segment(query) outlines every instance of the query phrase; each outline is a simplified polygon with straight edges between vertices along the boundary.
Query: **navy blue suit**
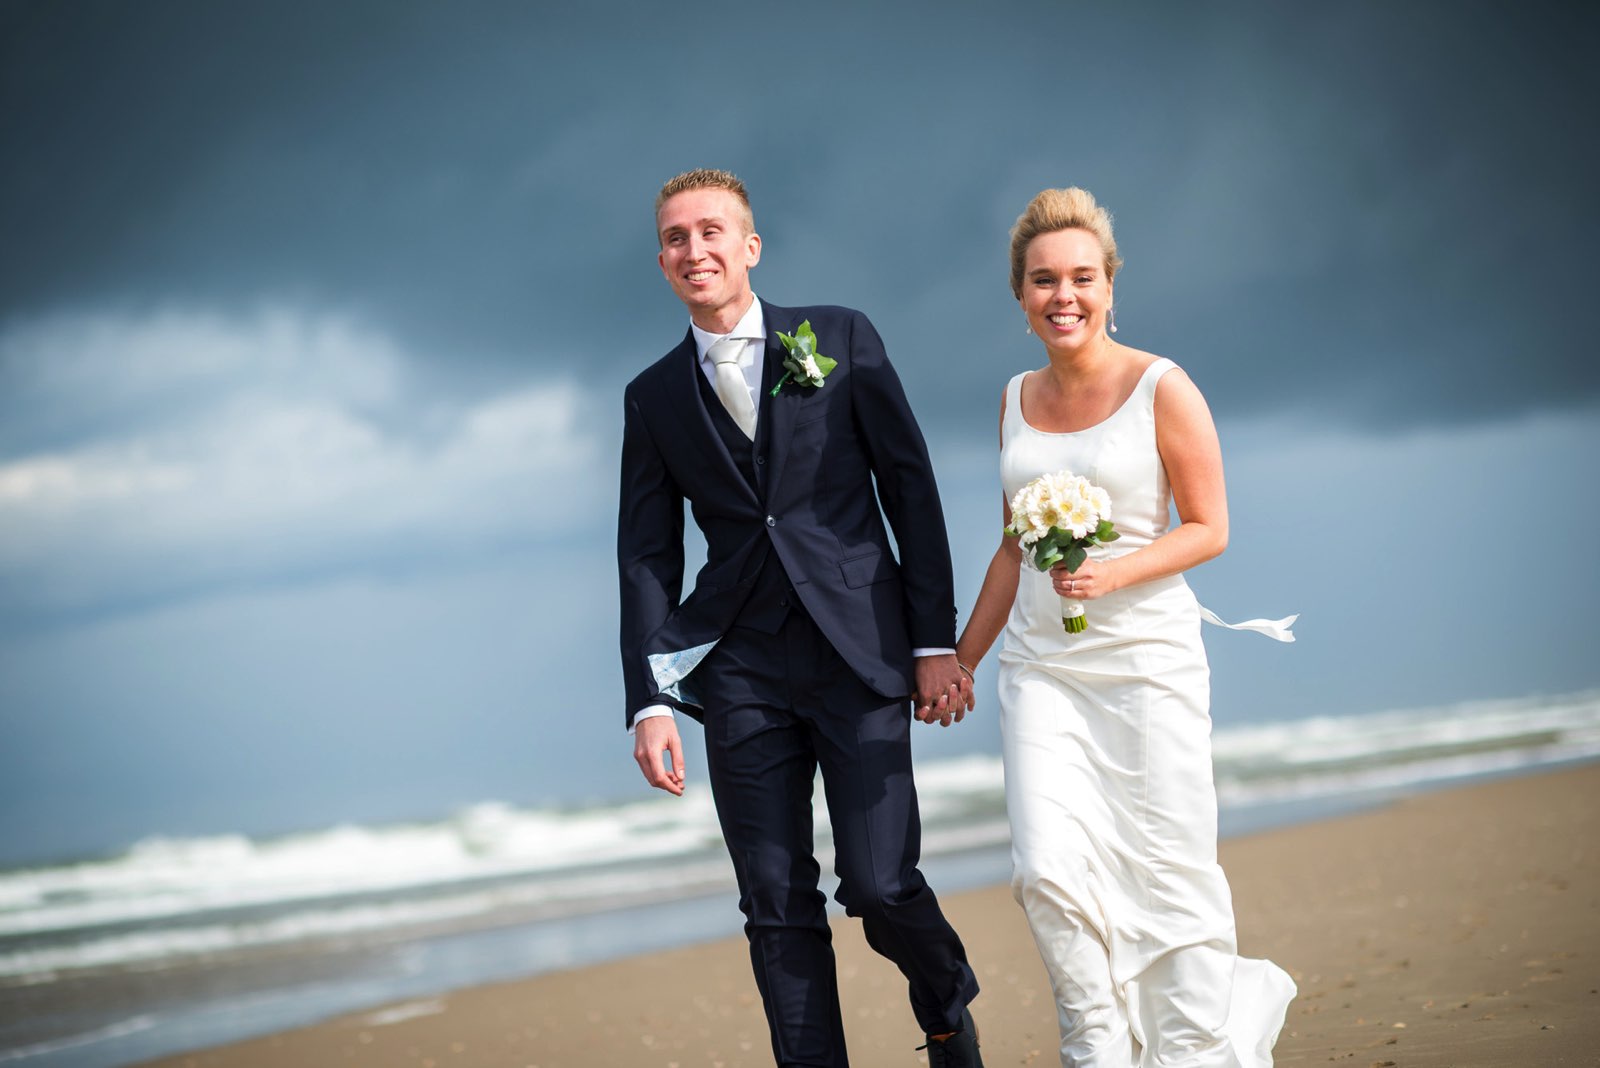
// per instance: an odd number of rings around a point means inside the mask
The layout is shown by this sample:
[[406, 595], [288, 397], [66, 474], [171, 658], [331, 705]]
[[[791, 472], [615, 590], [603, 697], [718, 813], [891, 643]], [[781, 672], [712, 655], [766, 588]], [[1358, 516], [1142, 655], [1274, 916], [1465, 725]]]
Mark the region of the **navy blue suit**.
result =
[[[924, 1032], [951, 1032], [978, 988], [963, 949], [918, 870], [920, 831], [909, 746], [910, 698], [914, 690], [913, 648], [955, 646], [954, 592], [942, 512], [926, 446], [880, 339], [864, 314], [839, 307], [781, 308], [762, 302], [767, 336], [755, 442], [742, 435], [704, 380], [692, 334], [630, 383], [626, 391], [618, 544], [626, 718], [653, 703], [668, 703], [705, 724], [709, 779], [738, 881], [754, 967], [780, 1064], [824, 1068], [846, 1066], [831, 947], [812, 840], [812, 782], [821, 769], [833, 829], [840, 902], [863, 922], [867, 940], [906, 974], [914, 1011]], [[793, 333], [804, 319], [812, 324], [819, 352], [839, 361], [820, 388], [789, 381], [772, 397], [784, 354], [776, 332]], [[707, 559], [687, 597], [682, 597], [685, 499], [707, 541]], [[894, 528], [901, 561], [891, 551], [884, 514]]]

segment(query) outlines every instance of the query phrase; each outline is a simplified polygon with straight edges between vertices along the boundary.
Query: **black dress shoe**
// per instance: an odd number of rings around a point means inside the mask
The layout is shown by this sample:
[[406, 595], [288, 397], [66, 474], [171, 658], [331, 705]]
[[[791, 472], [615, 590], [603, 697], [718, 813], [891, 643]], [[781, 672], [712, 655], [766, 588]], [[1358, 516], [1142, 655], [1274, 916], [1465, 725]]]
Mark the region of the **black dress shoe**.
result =
[[937, 1039], [930, 1035], [926, 1044], [918, 1049], [928, 1051], [929, 1068], [983, 1068], [983, 1063], [979, 1050], [978, 1031], [969, 1010], [964, 1007], [961, 1017], [961, 1029], [944, 1039]]

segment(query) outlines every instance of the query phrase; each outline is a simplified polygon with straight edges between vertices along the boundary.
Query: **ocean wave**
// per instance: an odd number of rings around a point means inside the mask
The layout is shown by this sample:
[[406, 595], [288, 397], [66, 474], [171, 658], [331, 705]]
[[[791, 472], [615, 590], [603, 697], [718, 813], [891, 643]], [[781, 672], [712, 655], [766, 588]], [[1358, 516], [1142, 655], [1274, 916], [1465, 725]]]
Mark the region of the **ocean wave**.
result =
[[[704, 792], [684, 799], [662, 798], [569, 811], [484, 803], [434, 823], [381, 827], [343, 826], [267, 840], [236, 836], [145, 840], [110, 860], [0, 873], [0, 978], [41, 982], [67, 972], [238, 951], [310, 939], [376, 937], [435, 925], [606, 909], [646, 897], [680, 898], [732, 885], [711, 800]], [[1561, 697], [1485, 702], [1340, 717], [1319, 717], [1217, 730], [1213, 743], [1219, 802], [1233, 811], [1290, 800], [1395, 791], [1466, 776], [1600, 757], [1600, 690]], [[918, 766], [926, 854], [952, 853], [1006, 843], [1003, 766], [998, 755], [979, 754]], [[818, 790], [816, 840], [825, 869], [831, 838], [825, 805]]]

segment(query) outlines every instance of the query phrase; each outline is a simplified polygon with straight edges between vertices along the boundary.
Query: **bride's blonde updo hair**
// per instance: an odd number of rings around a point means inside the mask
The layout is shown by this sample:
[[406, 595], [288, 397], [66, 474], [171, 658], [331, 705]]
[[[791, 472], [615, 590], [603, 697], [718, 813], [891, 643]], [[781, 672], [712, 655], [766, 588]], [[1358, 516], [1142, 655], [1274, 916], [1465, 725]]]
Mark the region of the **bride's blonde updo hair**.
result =
[[1046, 189], [1034, 197], [1011, 230], [1011, 286], [1014, 296], [1020, 301], [1027, 249], [1033, 239], [1041, 235], [1068, 229], [1082, 229], [1092, 234], [1099, 242], [1103, 251], [1105, 271], [1109, 282], [1124, 263], [1118, 255], [1110, 213], [1100, 206], [1089, 191], [1077, 187], [1061, 189]]

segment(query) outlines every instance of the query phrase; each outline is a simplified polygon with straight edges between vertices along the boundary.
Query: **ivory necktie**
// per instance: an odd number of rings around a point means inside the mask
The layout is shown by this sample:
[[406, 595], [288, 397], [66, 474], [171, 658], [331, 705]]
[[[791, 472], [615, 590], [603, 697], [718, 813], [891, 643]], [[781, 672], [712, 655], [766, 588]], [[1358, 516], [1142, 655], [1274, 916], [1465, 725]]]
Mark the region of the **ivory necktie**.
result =
[[749, 387], [738, 361], [746, 343], [745, 339], [729, 337], [713, 343], [706, 353], [714, 363], [714, 390], [729, 414], [747, 437], [753, 441], [755, 436], [756, 414]]

